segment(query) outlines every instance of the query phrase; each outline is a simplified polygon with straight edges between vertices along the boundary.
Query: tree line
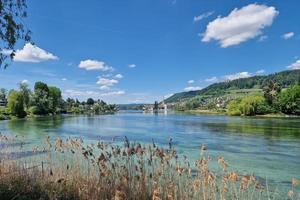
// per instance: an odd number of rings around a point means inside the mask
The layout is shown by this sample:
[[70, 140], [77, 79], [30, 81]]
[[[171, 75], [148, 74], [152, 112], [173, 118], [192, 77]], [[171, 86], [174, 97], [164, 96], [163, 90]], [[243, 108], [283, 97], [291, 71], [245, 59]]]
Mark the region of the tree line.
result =
[[263, 89], [263, 95], [259, 94], [250, 95], [242, 98], [238, 98], [230, 102], [227, 107], [227, 112], [229, 115], [233, 115], [237, 116], [241, 115], [248, 116], [266, 114], [277, 113], [281, 113], [289, 115], [300, 115], [300, 80], [299, 83], [296, 85], [289, 86], [289, 87], [283, 90], [279, 83], [273, 82], [269, 82]]
[[29, 115], [52, 115], [64, 113], [89, 114], [95, 114], [114, 113], [117, 109], [116, 105], [107, 104], [107, 103], [101, 100], [96, 100], [89, 98], [85, 101], [80, 101], [76, 99], [69, 98], [65, 100], [62, 97], [62, 93], [60, 88], [53, 86], [49, 86], [45, 83], [41, 82], [36, 82], [33, 91], [31, 91], [27, 83], [19, 83], [19, 90], [11, 90], [8, 92], [5, 88], [0, 89], [0, 101], [3, 105], [0, 108], [0, 119], [8, 119], [11, 115], [19, 118], [23, 118]]

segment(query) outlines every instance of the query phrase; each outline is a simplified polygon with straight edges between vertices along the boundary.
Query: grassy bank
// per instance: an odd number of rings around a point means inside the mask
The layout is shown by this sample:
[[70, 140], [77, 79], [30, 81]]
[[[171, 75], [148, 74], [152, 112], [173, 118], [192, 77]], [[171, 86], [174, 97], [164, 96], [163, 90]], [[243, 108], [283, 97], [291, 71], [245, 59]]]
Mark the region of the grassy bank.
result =
[[[260, 181], [255, 176], [230, 170], [229, 165], [223, 157], [214, 160], [210, 157], [206, 146], [199, 147], [200, 158], [193, 164], [187, 157], [178, 155], [171, 142], [167, 148], [159, 148], [155, 144], [143, 146], [137, 143], [131, 143], [126, 137], [123, 144], [117, 144], [101, 142], [94, 144], [86, 144], [82, 139], [71, 138], [64, 140], [59, 138], [52, 142], [50, 138], [46, 138], [45, 144], [34, 148], [31, 153], [37, 157], [29, 160], [23, 159], [14, 159], [10, 154], [13, 150], [9, 144], [17, 144], [21, 141], [16, 137], [1, 136], [1, 143], [7, 146], [1, 150], [3, 156], [0, 165], [0, 196], [2, 200], [11, 199], [112, 199], [116, 200], [135, 199], [141, 200], [146, 199], [158, 200], [165, 199], [169, 200], [178, 199], [278, 199], [288, 198], [295, 199], [300, 197], [297, 190], [298, 180], [293, 179], [291, 183], [291, 190], [284, 192], [271, 188], [265, 181]], [[213, 171], [210, 166], [212, 162], [218, 162], [219, 170]]]

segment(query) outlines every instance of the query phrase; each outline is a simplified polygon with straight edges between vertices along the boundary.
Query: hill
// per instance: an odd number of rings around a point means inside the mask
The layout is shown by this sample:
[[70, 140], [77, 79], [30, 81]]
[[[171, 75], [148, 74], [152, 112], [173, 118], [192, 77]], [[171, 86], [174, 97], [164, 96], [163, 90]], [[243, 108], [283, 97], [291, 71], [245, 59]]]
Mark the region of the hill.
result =
[[215, 97], [222, 96], [229, 93], [237, 93], [244, 92], [248, 93], [252, 91], [258, 91], [264, 87], [267, 83], [271, 81], [275, 82], [279, 84], [284, 88], [290, 85], [295, 84], [300, 80], [300, 70], [287, 70], [289, 71], [284, 71], [268, 75], [262, 76], [255, 76], [247, 78], [243, 78], [230, 81], [215, 83], [201, 90], [177, 93], [166, 99], [164, 103], [175, 103], [184, 102], [189, 100], [195, 97], [204, 97], [206, 96], [211, 97]]

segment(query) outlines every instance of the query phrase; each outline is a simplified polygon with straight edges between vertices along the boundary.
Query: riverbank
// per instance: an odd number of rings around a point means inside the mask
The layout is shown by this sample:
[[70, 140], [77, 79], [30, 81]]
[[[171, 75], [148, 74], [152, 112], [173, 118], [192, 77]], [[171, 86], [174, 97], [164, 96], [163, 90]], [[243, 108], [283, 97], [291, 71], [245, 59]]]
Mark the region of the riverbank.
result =
[[[230, 115], [227, 114], [225, 110], [209, 110], [197, 109], [193, 109], [195, 110], [177, 111], [175, 112], [182, 113], [193, 114], [197, 114], [202, 115], [200, 114], [207, 115], [215, 115], [226, 116], [230, 116]], [[239, 117], [256, 118], [300, 118], [300, 115], [288, 115], [281, 113], [272, 113], [270, 114], [257, 115], [249, 116], [231, 116], [232, 117]]]
[[[54, 141], [49, 137], [45, 139], [45, 144], [37, 147], [33, 150], [33, 155], [36, 155], [36, 159], [30, 159], [31, 163], [24, 160], [14, 160], [9, 153], [11, 149], [6, 150], [7, 156], [0, 165], [0, 193], [1, 199], [63, 199], [112, 199], [116, 200], [135, 199], [169, 200], [194, 199], [280, 199], [288, 195], [292, 198], [299, 195], [297, 178], [290, 181], [291, 189], [286, 191], [278, 191], [266, 182], [252, 175], [240, 173], [229, 168], [229, 163], [221, 156], [214, 160], [210, 157], [207, 146], [200, 146], [200, 157], [195, 163], [190, 161], [187, 157], [180, 157], [171, 142], [168, 148], [161, 148], [154, 143], [150, 145], [142, 145], [130, 142], [126, 136], [123, 144], [114, 144], [102, 142], [93, 145], [85, 143], [82, 139], [72, 138], [65, 140], [58, 138]], [[17, 138], [2, 135], [0, 141], [13, 144], [20, 142]], [[220, 166], [217, 171], [210, 168], [211, 163], [216, 163]], [[13, 145], [7, 145], [9, 149]]]

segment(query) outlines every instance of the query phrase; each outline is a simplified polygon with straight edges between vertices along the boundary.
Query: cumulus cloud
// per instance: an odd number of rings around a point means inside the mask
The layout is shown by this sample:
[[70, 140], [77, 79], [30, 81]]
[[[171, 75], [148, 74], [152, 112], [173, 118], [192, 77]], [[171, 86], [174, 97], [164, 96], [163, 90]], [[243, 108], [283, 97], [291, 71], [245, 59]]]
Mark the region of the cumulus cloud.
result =
[[125, 94], [125, 91], [122, 90], [118, 91], [106, 92], [90, 91], [85, 91], [75, 90], [67, 89], [69, 90], [65, 90], [64, 93], [65, 96], [76, 97], [92, 97], [97, 98], [101, 97], [116, 96], [120, 96]]
[[213, 77], [205, 79], [205, 82], [214, 82], [218, 81], [218, 78], [215, 76], [213, 76]]
[[193, 80], [190, 80], [189, 79], [188, 84], [192, 84], [196, 81]]
[[136, 64], [129, 64], [128, 67], [131, 68], [135, 68], [136, 66]]
[[96, 83], [100, 85], [100, 89], [103, 90], [109, 90], [110, 88], [111, 87], [118, 83], [119, 81], [115, 79], [104, 78], [102, 77], [98, 77], [98, 81]]
[[201, 87], [195, 86], [192, 86], [184, 88], [184, 91], [188, 92], [189, 91], [193, 91], [200, 90], [203, 88]]
[[268, 26], [272, 25], [274, 19], [279, 13], [274, 7], [270, 6], [254, 4], [250, 4], [246, 6], [239, 9], [235, 8], [228, 16], [224, 17], [219, 17], [212, 21], [207, 25], [205, 33], [203, 35], [202, 42], [208, 42], [212, 40], [216, 40], [220, 43], [221, 47], [225, 48], [230, 46], [239, 44], [255, 37], [262, 34], [262, 29]]
[[247, 78], [253, 76], [251, 73], [247, 72], [239, 72], [239, 73], [227, 75], [224, 76], [225, 80], [229, 80], [229, 81], [242, 78]]
[[115, 75], [115, 78], [120, 79], [124, 78], [123, 77], [123, 75], [122, 74], [119, 74]]
[[67, 81], [67, 78], [63, 78], [60, 80], [64, 81]]
[[263, 69], [256, 71], [256, 74], [259, 75], [266, 73], [265, 72], [265, 70]]
[[214, 12], [207, 12], [205, 13], [204, 13], [198, 16], [195, 16], [193, 20], [195, 22], [201, 21], [201, 20], [206, 18], [212, 15]]
[[28, 84], [29, 82], [29, 81], [25, 79], [26, 80], [23, 80], [19, 83], [24, 84]]
[[113, 70], [113, 68], [107, 65], [105, 62], [96, 60], [88, 59], [86, 60], [84, 60], [80, 62], [78, 66], [79, 66], [79, 68], [85, 69], [89, 71], [92, 70], [108, 71]]
[[292, 38], [294, 36], [294, 32], [289, 32], [284, 34], [283, 33], [282, 38], [287, 40], [288, 39]]
[[[58, 58], [58, 57], [38, 47], [38, 46], [28, 43], [24, 45], [23, 49], [20, 49], [16, 50], [13, 60], [17, 62], [26, 62], [37, 63], [49, 60], [57, 60]], [[6, 53], [12, 52], [8, 50], [7, 50], [6, 49]]]
[[300, 59], [298, 59], [298, 60], [287, 67], [288, 68], [293, 70], [298, 69], [300, 69]]

